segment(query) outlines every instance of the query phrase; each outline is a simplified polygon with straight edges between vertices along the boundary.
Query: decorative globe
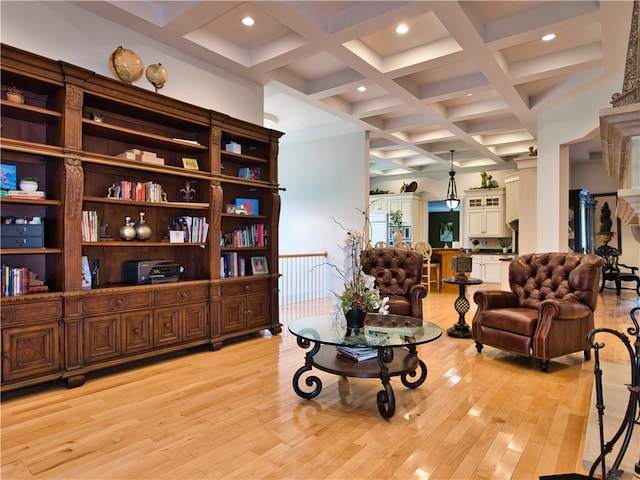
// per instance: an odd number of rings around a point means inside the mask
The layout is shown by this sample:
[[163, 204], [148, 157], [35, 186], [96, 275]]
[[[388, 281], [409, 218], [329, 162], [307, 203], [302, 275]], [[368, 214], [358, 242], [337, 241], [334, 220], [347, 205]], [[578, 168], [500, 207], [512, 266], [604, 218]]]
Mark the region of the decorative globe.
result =
[[136, 81], [141, 78], [144, 70], [144, 64], [138, 55], [131, 50], [119, 46], [109, 57], [109, 67], [114, 76], [124, 83], [131, 83]]
[[166, 70], [161, 63], [157, 63], [148, 66], [145, 72], [146, 77], [149, 82], [155, 87], [156, 91], [162, 88], [165, 84], [168, 78], [168, 75]]

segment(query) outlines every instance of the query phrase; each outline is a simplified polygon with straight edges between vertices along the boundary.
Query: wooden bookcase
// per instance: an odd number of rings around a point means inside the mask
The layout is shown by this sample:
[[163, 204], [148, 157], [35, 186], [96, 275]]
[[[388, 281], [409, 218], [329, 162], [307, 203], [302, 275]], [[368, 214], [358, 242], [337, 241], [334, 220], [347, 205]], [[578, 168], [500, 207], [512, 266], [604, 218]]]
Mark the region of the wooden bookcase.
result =
[[[17, 177], [36, 176], [47, 200], [0, 199], [3, 216], [44, 218], [44, 246], [40, 248], [2, 248], [2, 264], [28, 268], [48, 285], [48, 291], [1, 298], [2, 362], [2, 391], [52, 380], [65, 379], [69, 386], [81, 385], [89, 372], [198, 345], [220, 348], [225, 340], [265, 329], [280, 334], [277, 297], [277, 235], [280, 205], [277, 178], [278, 140], [283, 134], [107, 78], [63, 62], [57, 62], [2, 44], [2, 164], [16, 165]], [[124, 275], [124, 261], [169, 260], [183, 267], [179, 282], [136, 284]], [[208, 232], [179, 243], [169, 242], [169, 230], [185, 218], [197, 218], [200, 225], [208, 224]], [[124, 240], [119, 236], [126, 217], [138, 222], [141, 211], [152, 233], [148, 240]], [[135, 183], [142, 191], [144, 184], [156, 184], [154, 197], [132, 200], [117, 193]], [[97, 213], [99, 238], [82, 238], [83, 211]], [[234, 232], [259, 231], [262, 237], [247, 243], [224, 243]], [[83, 257], [98, 269], [91, 288], [83, 288]], [[241, 199], [251, 199], [258, 210], [249, 215], [226, 209]], [[225, 275], [225, 258], [244, 264], [244, 275]], [[24, 105], [4, 99], [8, 87], [16, 87], [24, 93]], [[265, 258], [269, 274], [253, 274], [251, 258]], [[126, 156], [126, 152], [152, 152], [163, 161]], [[241, 153], [225, 150], [232, 142]], [[184, 166], [197, 164], [197, 170]]]

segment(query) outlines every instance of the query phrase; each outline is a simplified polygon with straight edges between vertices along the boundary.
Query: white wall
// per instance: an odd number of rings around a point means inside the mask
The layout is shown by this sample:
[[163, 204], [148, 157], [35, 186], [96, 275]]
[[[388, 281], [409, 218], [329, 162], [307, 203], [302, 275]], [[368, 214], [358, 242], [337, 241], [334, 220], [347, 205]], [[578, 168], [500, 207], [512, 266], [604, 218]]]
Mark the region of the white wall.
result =
[[600, 109], [609, 107], [610, 95], [622, 86], [621, 80], [616, 80], [582, 92], [572, 100], [539, 115], [537, 123], [538, 127], [538, 151], [537, 164], [538, 182], [537, 239], [536, 244], [538, 251], [567, 251], [568, 239], [568, 230], [567, 226], [569, 178], [568, 156], [561, 146], [584, 137], [598, 127]]
[[[346, 228], [363, 230], [365, 202], [367, 183], [362, 180], [368, 176], [368, 162], [365, 133], [361, 132], [337, 137], [296, 144], [282, 145], [279, 155], [279, 182], [287, 191], [281, 192], [282, 204], [279, 234], [281, 254], [329, 252], [328, 261], [341, 268], [344, 260], [341, 250], [346, 231], [331, 218], [333, 217]], [[329, 290], [342, 291], [342, 283], [329, 271]]]
[[[62, 60], [112, 78], [108, 63], [109, 56], [120, 45], [137, 53], [146, 65], [161, 62], [170, 77], [159, 94], [227, 114], [233, 117], [261, 125], [263, 121], [263, 87], [228, 73], [223, 70], [177, 51], [153, 39], [124, 28], [117, 24], [106, 20], [68, 2], [0, 1], [0, 39], [3, 43], [56, 60]], [[153, 91], [153, 87], [144, 76], [133, 85]]]

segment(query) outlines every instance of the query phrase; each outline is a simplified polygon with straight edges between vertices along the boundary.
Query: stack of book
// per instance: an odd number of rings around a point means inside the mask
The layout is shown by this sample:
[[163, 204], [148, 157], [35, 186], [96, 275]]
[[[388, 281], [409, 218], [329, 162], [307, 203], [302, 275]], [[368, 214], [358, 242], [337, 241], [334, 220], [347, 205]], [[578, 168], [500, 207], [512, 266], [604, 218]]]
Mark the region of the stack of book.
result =
[[337, 346], [336, 349], [337, 355], [341, 356], [357, 361], [362, 361], [374, 358], [377, 358], [378, 354], [377, 349], [373, 348], [365, 347], [355, 348], [344, 346]]
[[19, 198], [27, 200], [38, 200], [47, 198], [44, 191], [34, 191], [12, 190], [8, 190], [6, 196], [9, 198]]
[[155, 152], [145, 151], [138, 149], [130, 149], [116, 156], [130, 160], [141, 161], [146, 163], [150, 163], [158, 165], [164, 165], [165, 161], [163, 157], [158, 157]]

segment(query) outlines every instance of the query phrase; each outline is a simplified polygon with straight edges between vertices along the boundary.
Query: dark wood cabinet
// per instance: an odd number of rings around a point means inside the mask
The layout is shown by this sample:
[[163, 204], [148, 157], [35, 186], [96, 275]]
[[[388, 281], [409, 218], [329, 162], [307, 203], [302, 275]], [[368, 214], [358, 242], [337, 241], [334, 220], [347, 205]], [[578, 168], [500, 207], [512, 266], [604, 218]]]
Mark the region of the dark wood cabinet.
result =
[[240, 281], [231, 283], [227, 282], [221, 286], [220, 304], [221, 334], [223, 338], [238, 332], [257, 331], [266, 328], [274, 328], [270, 320], [270, 304], [272, 296], [270, 292], [270, 284], [269, 280], [251, 282], [247, 281]]
[[[2, 391], [50, 380], [65, 379], [69, 386], [81, 385], [89, 372], [202, 344], [218, 349], [228, 339], [267, 329], [280, 334], [277, 293], [279, 197], [277, 178], [278, 143], [281, 133], [114, 80], [64, 62], [52, 60], [2, 45], [2, 99], [1, 164], [15, 166], [17, 177], [38, 176], [45, 200], [0, 197], [3, 216], [41, 219], [42, 243], [2, 244], [2, 263], [35, 273], [49, 291], [36, 293], [27, 290], [12, 297], [2, 296]], [[178, 282], [139, 284], [125, 273], [124, 262], [169, 260], [183, 268]], [[126, 240], [119, 233], [128, 216], [132, 223], [144, 219], [151, 232], [148, 239]], [[4, 93], [12, 86], [24, 93], [24, 103], [9, 102]], [[91, 288], [83, 284], [83, 258], [91, 267]], [[269, 273], [252, 271], [252, 257], [265, 262]], [[43, 307], [44, 315], [26, 319], [24, 312]], [[185, 242], [170, 241], [171, 231], [182, 231]], [[234, 268], [225, 272], [225, 262], [233, 258]]]

